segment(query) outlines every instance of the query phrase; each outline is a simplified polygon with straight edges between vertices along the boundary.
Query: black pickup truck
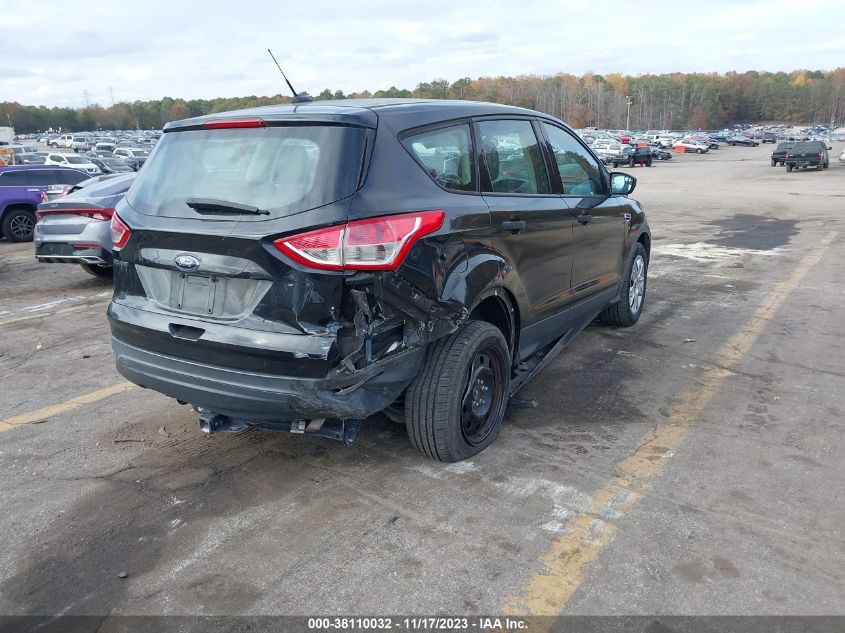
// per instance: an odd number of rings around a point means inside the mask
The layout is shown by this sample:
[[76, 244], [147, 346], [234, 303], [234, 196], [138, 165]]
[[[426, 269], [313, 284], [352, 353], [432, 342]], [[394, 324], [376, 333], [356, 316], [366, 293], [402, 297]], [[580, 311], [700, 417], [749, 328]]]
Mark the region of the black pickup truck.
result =
[[827, 145], [821, 141], [807, 141], [796, 143], [791, 150], [788, 151], [785, 158], [786, 171], [790, 172], [801, 167], [807, 168], [814, 167], [817, 169], [827, 169], [829, 165], [829, 159]]
[[784, 165], [787, 153], [792, 149], [795, 144], [794, 142], [780, 142], [771, 153], [771, 166], [775, 167], [779, 165]]

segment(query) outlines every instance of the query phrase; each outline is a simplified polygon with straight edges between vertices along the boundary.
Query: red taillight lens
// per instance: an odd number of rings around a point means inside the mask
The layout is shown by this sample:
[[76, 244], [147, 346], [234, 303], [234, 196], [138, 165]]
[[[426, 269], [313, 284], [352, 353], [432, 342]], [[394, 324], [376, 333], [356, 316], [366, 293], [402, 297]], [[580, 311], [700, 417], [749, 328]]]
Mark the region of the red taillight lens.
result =
[[112, 243], [114, 249], [120, 249], [128, 242], [130, 235], [130, 230], [115, 213], [111, 218], [111, 225]]
[[218, 119], [208, 121], [203, 124], [203, 128], [208, 129], [225, 129], [252, 128], [267, 127], [266, 121], [259, 119]]
[[277, 249], [299, 263], [314, 268], [329, 270], [396, 270], [417, 240], [436, 231], [443, 225], [444, 211], [426, 211], [422, 212], [372, 218], [349, 222], [344, 225], [330, 227], [283, 238], [273, 242]]
[[109, 221], [112, 217], [114, 210], [109, 208], [75, 208], [73, 209], [64, 208], [60, 209], [49, 209], [36, 211], [36, 216], [37, 220], [50, 215], [76, 215], [86, 217], [90, 219], [105, 221]]

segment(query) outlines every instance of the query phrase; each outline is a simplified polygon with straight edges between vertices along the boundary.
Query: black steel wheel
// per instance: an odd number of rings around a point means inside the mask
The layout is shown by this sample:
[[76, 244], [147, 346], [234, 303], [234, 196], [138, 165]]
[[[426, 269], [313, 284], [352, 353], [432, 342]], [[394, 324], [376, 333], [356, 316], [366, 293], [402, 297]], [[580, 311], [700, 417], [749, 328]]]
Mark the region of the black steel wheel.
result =
[[454, 333], [440, 339], [431, 345], [419, 373], [405, 392], [405, 418], [411, 443], [425, 456], [445, 462], [458, 461], [479, 453], [496, 439], [505, 413], [510, 386], [511, 354], [501, 330], [489, 323], [470, 320]]
[[501, 391], [505, 369], [503, 365], [504, 360], [492, 343], [476, 351], [468, 374], [462, 401], [461, 418], [461, 431], [466, 442], [473, 446], [482, 445], [497, 422], [501, 401], [505, 396]]

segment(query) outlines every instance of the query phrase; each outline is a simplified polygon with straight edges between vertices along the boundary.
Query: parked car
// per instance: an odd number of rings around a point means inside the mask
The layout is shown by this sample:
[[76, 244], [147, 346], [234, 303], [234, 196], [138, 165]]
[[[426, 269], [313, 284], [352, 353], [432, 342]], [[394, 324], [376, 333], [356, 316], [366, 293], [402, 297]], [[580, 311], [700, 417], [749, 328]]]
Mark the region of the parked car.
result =
[[112, 142], [97, 142], [94, 146], [94, 150], [100, 152], [98, 151], [113, 153], [116, 148], [116, 144]]
[[784, 162], [787, 172], [791, 172], [795, 169], [813, 167], [817, 169], [827, 169], [829, 166], [829, 159], [827, 146], [825, 142], [821, 141], [807, 141], [796, 143], [786, 154]]
[[760, 144], [756, 140], [742, 136], [734, 136], [727, 139], [726, 143], [731, 146], [735, 146], [740, 145], [745, 146], [756, 147]]
[[146, 157], [142, 156], [128, 156], [119, 158], [128, 166], [136, 172], [142, 168], [146, 161]]
[[74, 135], [70, 134], [64, 134], [50, 140], [48, 145], [54, 148], [58, 148], [61, 147], [66, 148], [70, 148], [73, 142]]
[[788, 152], [796, 143], [787, 141], [779, 143], [773, 150], [771, 154], [771, 166], [775, 168], [779, 164], [783, 166]]
[[112, 262], [110, 222], [115, 206], [125, 195], [135, 177], [133, 172], [112, 177], [98, 177], [90, 180], [94, 181], [86, 186], [87, 180], [79, 184], [79, 189], [55, 201], [40, 204], [36, 213], [37, 221], [34, 228], [35, 257], [41, 262], [79, 264], [86, 272], [99, 277], [110, 277], [112, 273]]
[[700, 154], [709, 152], [709, 147], [707, 144], [688, 138], [683, 139], [672, 144], [673, 148], [683, 147], [686, 152], [694, 152]]
[[45, 161], [45, 165], [55, 165], [69, 167], [86, 172], [90, 174], [96, 174], [100, 173], [99, 168], [94, 164], [90, 162], [90, 159], [80, 156], [68, 154], [54, 153], [49, 153]]
[[103, 174], [124, 173], [135, 173], [134, 169], [121, 160], [116, 158], [98, 158], [90, 158], [89, 160], [98, 167]]
[[91, 147], [91, 142], [87, 138], [80, 136], [74, 136], [71, 143], [70, 147], [76, 152], [83, 152], [88, 151]]
[[59, 167], [51, 167], [38, 165], [0, 167], [0, 228], [3, 236], [12, 241], [20, 242], [31, 241], [36, 218], [35, 213], [37, 206], [42, 200], [42, 194], [48, 186], [63, 183], [78, 183], [90, 176], [81, 171]]
[[772, 132], [764, 132], [760, 138], [760, 143], [770, 143], [775, 144], [777, 140], [776, 134]]
[[843, 149], [843, 150], [839, 157], [839, 161], [841, 162], [845, 162], [845, 149]]
[[622, 156], [617, 156], [612, 158], [611, 163], [614, 168], [618, 167], [622, 165], [627, 165], [631, 167], [638, 165], [644, 165], [651, 168], [653, 159], [651, 148], [636, 148]]
[[151, 150], [147, 148], [121, 147], [116, 147], [113, 152], [113, 156], [121, 158], [145, 158], [149, 156], [151, 152]]
[[509, 397], [595, 317], [622, 327], [635, 324], [643, 310], [651, 236], [642, 207], [629, 197], [637, 180], [622, 172], [609, 172], [569, 127], [553, 117], [526, 109], [476, 102], [350, 100], [264, 107], [169, 123], [156, 151], [112, 216], [115, 292], [108, 311], [118, 371], [130, 381], [195, 406], [206, 432], [258, 427], [353, 441], [362, 419], [382, 409], [406, 424], [411, 442], [425, 456], [453, 462], [480, 452], [496, 439]]
[[672, 153], [666, 150], [660, 148], [654, 147], [650, 147], [652, 158], [654, 159], [663, 161], [672, 159]]
[[102, 174], [95, 176], [90, 176], [81, 182], [70, 184], [58, 184], [50, 185], [43, 191], [41, 196], [42, 202], [52, 202], [69, 194], [96, 183], [112, 178], [116, 174]]

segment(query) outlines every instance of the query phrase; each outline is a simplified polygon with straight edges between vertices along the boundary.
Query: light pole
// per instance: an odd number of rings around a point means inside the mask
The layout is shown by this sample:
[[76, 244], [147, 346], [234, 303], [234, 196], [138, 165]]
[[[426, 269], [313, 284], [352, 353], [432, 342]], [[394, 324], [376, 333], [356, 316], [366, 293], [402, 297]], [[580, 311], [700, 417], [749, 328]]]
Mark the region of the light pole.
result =
[[632, 104], [632, 100], [630, 96], [626, 94], [625, 98], [626, 98], [627, 111], [626, 120], [626, 131], [630, 131], [630, 109]]

